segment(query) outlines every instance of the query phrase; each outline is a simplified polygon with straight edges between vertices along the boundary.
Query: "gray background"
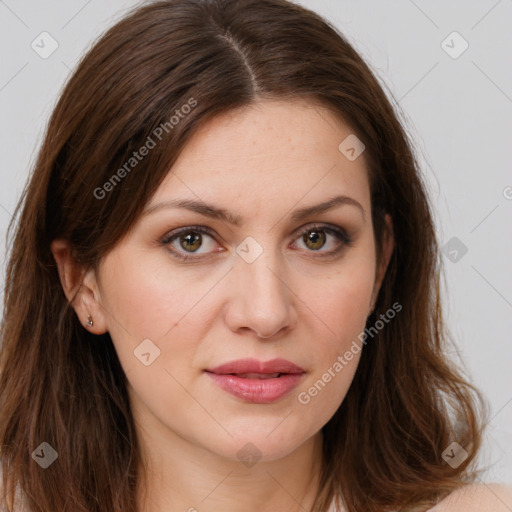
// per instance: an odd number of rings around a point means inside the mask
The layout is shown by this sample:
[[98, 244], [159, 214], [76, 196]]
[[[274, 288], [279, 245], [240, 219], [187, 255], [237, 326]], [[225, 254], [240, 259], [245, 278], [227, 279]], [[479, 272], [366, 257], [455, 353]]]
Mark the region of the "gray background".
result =
[[[510, 334], [512, 329], [512, 240], [510, 222], [512, 215], [512, 176], [510, 158], [512, 126], [512, 0], [453, 1], [397, 0], [392, 2], [325, 0], [300, 0], [301, 4], [323, 15], [341, 29], [396, 99], [410, 133], [415, 141], [434, 207], [440, 243], [443, 247], [446, 282], [443, 292], [448, 326], [458, 343], [453, 355], [461, 358], [474, 381], [484, 392], [490, 403], [490, 421], [486, 434], [482, 462], [488, 468], [483, 480], [512, 484], [512, 347]], [[80, 57], [98, 36], [138, 2], [127, 0], [46, 0], [0, 0], [0, 92], [1, 124], [0, 210], [1, 264], [5, 265], [5, 231], [34, 159], [48, 119], [63, 84]], [[30, 47], [33, 41], [42, 46], [39, 35], [46, 30], [57, 42], [59, 47], [47, 58], [42, 58]], [[45, 49], [51, 48], [46, 38]]]

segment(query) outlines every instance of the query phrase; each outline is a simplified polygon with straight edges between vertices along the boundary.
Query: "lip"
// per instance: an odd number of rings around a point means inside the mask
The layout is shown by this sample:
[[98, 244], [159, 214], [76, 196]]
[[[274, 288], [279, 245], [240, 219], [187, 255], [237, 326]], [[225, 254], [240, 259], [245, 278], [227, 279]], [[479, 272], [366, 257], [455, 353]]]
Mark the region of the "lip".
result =
[[206, 371], [217, 374], [230, 374], [253, 373], [269, 374], [274, 373], [280, 373], [295, 374], [304, 373], [304, 370], [299, 366], [285, 359], [275, 359], [264, 362], [251, 358], [246, 358], [232, 361], [213, 368], [208, 368]]
[[[298, 385], [305, 373], [302, 368], [284, 359], [275, 359], [264, 362], [254, 359], [242, 359], [229, 362], [205, 371], [210, 378], [225, 391], [248, 402], [264, 404], [273, 402], [285, 396]], [[238, 375], [247, 373], [262, 374], [281, 373], [280, 377], [262, 378], [241, 377]]]

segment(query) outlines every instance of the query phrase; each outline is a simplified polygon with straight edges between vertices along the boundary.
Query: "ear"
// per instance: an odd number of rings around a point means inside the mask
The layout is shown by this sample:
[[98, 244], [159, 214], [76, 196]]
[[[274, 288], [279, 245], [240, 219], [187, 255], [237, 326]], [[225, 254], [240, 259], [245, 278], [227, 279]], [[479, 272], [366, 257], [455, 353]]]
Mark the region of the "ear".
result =
[[[61, 284], [65, 295], [73, 307], [82, 325], [93, 334], [104, 334], [107, 330], [106, 320], [103, 309], [101, 305], [101, 298], [96, 276], [93, 269], [86, 270], [75, 262], [72, 255], [71, 245], [67, 240], [61, 239], [56, 239], [51, 242], [51, 250], [57, 265]], [[93, 322], [92, 325], [87, 325], [90, 318]]]
[[372, 294], [370, 313], [374, 309], [377, 297], [389, 263], [394, 247], [394, 235], [392, 219], [390, 215], [386, 213], [385, 218], [386, 228], [383, 239], [381, 258], [377, 265], [374, 286]]

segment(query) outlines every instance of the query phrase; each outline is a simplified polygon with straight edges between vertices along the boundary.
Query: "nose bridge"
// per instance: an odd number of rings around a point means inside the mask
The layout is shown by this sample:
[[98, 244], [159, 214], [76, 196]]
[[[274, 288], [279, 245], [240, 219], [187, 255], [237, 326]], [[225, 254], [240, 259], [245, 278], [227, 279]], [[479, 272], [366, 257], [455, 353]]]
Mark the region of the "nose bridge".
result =
[[258, 241], [251, 237], [247, 237], [237, 248], [238, 259], [235, 264], [234, 273], [236, 295], [235, 300], [236, 306], [232, 304], [236, 309], [236, 321], [239, 328], [245, 327], [253, 330], [261, 337], [269, 337], [285, 327], [290, 326], [293, 320], [291, 293], [286, 284], [286, 278], [283, 265], [279, 253], [271, 244], [271, 237], [266, 237], [264, 241]]
[[268, 297], [273, 299], [284, 298], [285, 294], [282, 274], [282, 265], [278, 257], [273, 250], [268, 249], [258, 257], [255, 261], [250, 264], [246, 264], [243, 272], [248, 273], [250, 288], [254, 296]]

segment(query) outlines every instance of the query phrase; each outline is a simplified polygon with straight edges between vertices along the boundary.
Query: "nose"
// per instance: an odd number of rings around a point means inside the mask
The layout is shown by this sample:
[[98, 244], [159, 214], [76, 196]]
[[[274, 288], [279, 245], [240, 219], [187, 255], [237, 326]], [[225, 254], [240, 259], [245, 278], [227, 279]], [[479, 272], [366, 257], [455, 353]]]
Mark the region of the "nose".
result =
[[225, 315], [225, 321], [232, 331], [240, 334], [246, 331], [252, 331], [260, 338], [265, 339], [272, 338], [288, 332], [295, 327], [297, 320], [296, 301], [298, 300], [287, 281], [287, 273], [283, 270], [284, 266], [279, 264], [278, 258], [272, 255], [270, 251], [264, 251], [253, 263], [248, 263], [241, 258], [235, 261], [234, 268], [230, 273], [229, 280], [230, 297]]

